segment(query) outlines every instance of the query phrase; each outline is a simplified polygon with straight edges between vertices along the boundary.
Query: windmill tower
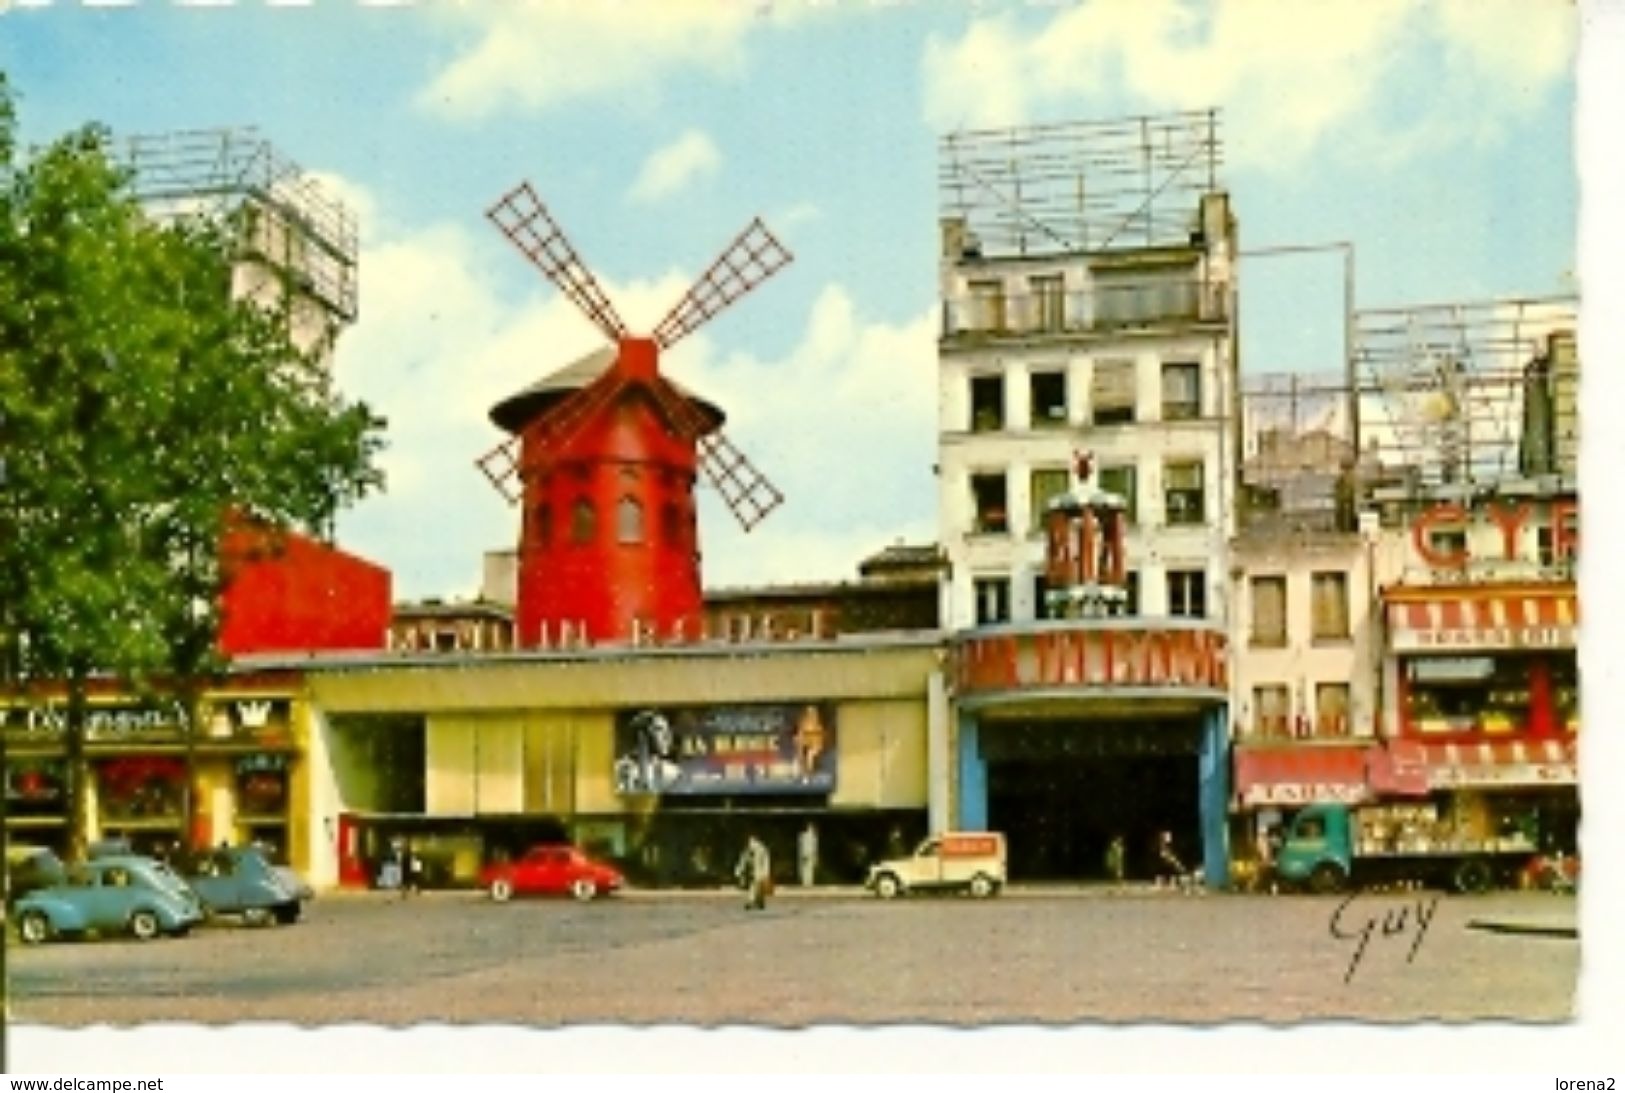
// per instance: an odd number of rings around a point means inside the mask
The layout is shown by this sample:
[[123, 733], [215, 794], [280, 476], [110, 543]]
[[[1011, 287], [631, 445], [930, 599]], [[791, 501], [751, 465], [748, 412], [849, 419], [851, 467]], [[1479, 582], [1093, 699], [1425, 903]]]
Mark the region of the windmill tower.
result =
[[607, 337], [612, 344], [496, 404], [489, 416], [512, 436], [477, 461], [481, 469], [510, 502], [521, 504], [516, 638], [520, 646], [683, 639], [699, 636], [702, 603], [694, 483], [701, 469], [747, 532], [782, 502], [783, 496], [719, 431], [725, 417], [718, 408], [689, 394], [660, 374], [659, 355], [791, 261], [789, 253], [757, 218], [737, 237], [676, 303], [650, 337], [631, 335], [596, 281], [527, 182], [502, 197], [486, 215]]

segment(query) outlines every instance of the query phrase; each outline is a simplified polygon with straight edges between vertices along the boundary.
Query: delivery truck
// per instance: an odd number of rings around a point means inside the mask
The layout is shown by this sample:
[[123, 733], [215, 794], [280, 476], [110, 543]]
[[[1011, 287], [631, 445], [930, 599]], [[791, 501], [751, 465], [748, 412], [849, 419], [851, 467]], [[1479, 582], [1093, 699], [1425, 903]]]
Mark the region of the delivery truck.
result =
[[1322, 894], [1347, 888], [1410, 883], [1474, 894], [1497, 886], [1512, 885], [1537, 850], [1524, 834], [1499, 837], [1474, 836], [1448, 821], [1441, 822], [1432, 804], [1354, 807], [1338, 804], [1314, 804], [1303, 809], [1293, 818], [1276, 857], [1275, 870], [1280, 880]]
[[977, 899], [993, 896], [1003, 888], [1006, 880], [1006, 848], [1003, 834], [990, 832], [947, 832], [925, 838], [911, 856], [879, 862], [870, 868], [865, 886], [881, 898], [890, 899], [913, 892], [966, 892]]

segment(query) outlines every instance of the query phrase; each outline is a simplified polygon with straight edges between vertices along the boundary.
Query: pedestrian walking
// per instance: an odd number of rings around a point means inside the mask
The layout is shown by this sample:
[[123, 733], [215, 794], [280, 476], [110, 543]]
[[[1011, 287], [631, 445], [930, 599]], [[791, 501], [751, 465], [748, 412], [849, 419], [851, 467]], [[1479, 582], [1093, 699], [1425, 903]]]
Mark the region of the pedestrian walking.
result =
[[1256, 835], [1257, 874], [1256, 883], [1256, 890], [1260, 892], [1268, 891], [1273, 895], [1277, 890], [1277, 882], [1275, 872], [1275, 851], [1274, 832], [1272, 826], [1260, 821]]
[[765, 909], [767, 898], [771, 891], [771, 859], [767, 847], [755, 835], [751, 835], [736, 866], [736, 875], [746, 892], [746, 909]]
[[815, 825], [810, 821], [798, 837], [798, 859], [800, 882], [803, 887], [811, 887], [815, 885], [819, 853], [818, 837]]
[[1113, 836], [1108, 845], [1105, 858], [1105, 864], [1107, 875], [1114, 884], [1122, 884], [1125, 876], [1126, 856], [1126, 847], [1124, 839], [1121, 833]]
[[398, 837], [395, 841], [396, 861], [399, 879], [399, 893], [401, 900], [419, 892], [421, 888], [421, 862], [412, 849], [409, 841], [403, 837]]

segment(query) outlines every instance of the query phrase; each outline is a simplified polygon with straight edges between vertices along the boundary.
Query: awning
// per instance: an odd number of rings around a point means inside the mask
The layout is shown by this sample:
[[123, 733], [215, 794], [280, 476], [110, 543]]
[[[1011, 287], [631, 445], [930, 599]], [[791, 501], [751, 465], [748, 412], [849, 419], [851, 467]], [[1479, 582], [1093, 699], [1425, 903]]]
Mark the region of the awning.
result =
[[1368, 799], [1366, 757], [1373, 749], [1367, 745], [1343, 745], [1299, 744], [1268, 747], [1238, 747], [1234, 753], [1236, 798], [1243, 805], [1302, 805], [1314, 802], [1359, 803]]
[[1579, 614], [1578, 599], [1572, 584], [1552, 588], [1506, 587], [1395, 589], [1385, 594], [1391, 648], [1397, 652], [1442, 651], [1468, 649], [1575, 648]]
[[1475, 786], [1531, 787], [1575, 785], [1578, 781], [1575, 741], [1571, 740], [1549, 739], [1536, 741], [1510, 741], [1490, 743], [1426, 745], [1429, 784], [1436, 789]]

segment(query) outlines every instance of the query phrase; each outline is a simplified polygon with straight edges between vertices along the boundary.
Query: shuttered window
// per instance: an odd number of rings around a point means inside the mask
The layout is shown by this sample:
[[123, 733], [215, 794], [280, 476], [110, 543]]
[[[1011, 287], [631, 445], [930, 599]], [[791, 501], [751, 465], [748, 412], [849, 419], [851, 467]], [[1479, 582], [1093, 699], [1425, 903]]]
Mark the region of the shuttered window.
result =
[[1349, 686], [1345, 683], [1321, 683], [1316, 686], [1316, 711], [1315, 736], [1346, 736], [1349, 731], [1348, 717], [1349, 711]]
[[1288, 726], [1290, 715], [1290, 700], [1288, 687], [1279, 683], [1255, 686], [1253, 693], [1254, 716], [1253, 721], [1253, 731], [1255, 735], [1265, 737], [1284, 737], [1288, 735]]
[[1130, 423], [1135, 420], [1137, 385], [1135, 362], [1131, 360], [1104, 360], [1095, 362], [1091, 386], [1091, 413], [1094, 424]]
[[1251, 626], [1250, 641], [1253, 646], [1279, 647], [1287, 645], [1286, 606], [1286, 579], [1282, 576], [1261, 576], [1251, 578]]
[[1312, 606], [1313, 624], [1312, 635], [1315, 640], [1346, 640], [1349, 636], [1349, 618], [1347, 576], [1345, 572], [1317, 572], [1312, 575]]

